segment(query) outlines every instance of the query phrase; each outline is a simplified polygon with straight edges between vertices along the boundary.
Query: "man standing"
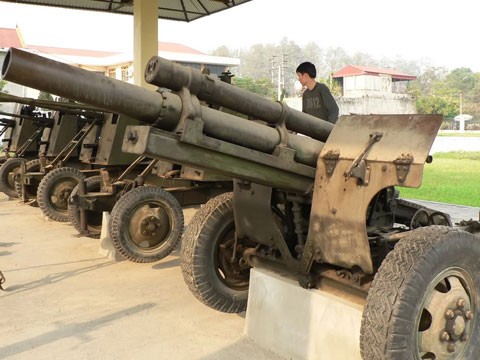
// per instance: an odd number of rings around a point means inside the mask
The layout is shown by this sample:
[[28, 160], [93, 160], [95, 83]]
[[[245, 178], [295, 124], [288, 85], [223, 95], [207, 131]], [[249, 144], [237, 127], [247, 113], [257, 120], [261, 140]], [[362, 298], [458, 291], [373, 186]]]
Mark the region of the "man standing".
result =
[[335, 124], [338, 118], [339, 109], [337, 104], [328, 87], [322, 83], [316, 82], [316, 69], [315, 65], [309, 62], [303, 62], [297, 67], [296, 72], [298, 79], [302, 86], [306, 88], [303, 94], [302, 101], [302, 111], [306, 113], [330, 122]]

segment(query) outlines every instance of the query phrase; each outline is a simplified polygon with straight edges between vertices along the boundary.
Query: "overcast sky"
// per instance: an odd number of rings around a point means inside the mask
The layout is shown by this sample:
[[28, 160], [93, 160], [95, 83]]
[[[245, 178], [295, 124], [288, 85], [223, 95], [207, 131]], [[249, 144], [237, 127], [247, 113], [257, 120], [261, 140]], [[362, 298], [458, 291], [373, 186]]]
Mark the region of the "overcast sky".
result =
[[[180, 43], [207, 52], [225, 44], [233, 49], [247, 48], [256, 43], [270, 43], [277, 44], [284, 36], [301, 46], [313, 41], [323, 48], [340, 47], [351, 54], [358, 51], [370, 54], [376, 58], [386, 57], [391, 58], [401, 57], [406, 60], [428, 60], [433, 66], [442, 66], [451, 69], [458, 67], [467, 67], [476, 72], [480, 72], [479, 20], [480, 8], [476, 0], [437, 1], [411, 0], [392, 1], [382, 0], [253, 0], [249, 3], [188, 23], [159, 20], [159, 40]], [[0, 27], [20, 27], [27, 44], [104, 50], [127, 51], [133, 48], [133, 18], [129, 16], [14, 4], [0, 1]]]

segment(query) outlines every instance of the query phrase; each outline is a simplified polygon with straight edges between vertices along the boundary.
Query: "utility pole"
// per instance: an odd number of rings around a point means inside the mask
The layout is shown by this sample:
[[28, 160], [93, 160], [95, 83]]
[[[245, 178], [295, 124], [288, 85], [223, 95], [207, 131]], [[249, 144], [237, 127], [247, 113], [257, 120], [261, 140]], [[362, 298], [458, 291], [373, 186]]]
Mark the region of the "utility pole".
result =
[[275, 75], [276, 73], [277, 96], [277, 100], [281, 102], [282, 93], [285, 87], [285, 77], [286, 69], [288, 65], [288, 61], [287, 54], [282, 53], [281, 58], [277, 63], [277, 55], [273, 55], [271, 59], [270, 58], [271, 64], [271, 68], [272, 84], [275, 84]]
[[271, 66], [271, 81], [273, 85], [275, 83], [275, 79], [274, 75], [276, 66], [276, 60], [277, 56], [275, 55], [273, 55], [270, 60]]

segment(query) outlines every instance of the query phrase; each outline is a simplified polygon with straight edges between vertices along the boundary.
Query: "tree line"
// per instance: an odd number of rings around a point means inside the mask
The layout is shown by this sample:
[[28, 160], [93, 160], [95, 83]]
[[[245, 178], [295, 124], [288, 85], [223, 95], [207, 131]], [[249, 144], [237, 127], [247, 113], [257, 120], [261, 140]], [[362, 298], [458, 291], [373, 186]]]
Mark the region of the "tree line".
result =
[[275, 100], [279, 98], [279, 89], [281, 93], [280, 98], [298, 96], [298, 90], [295, 86], [296, 76], [295, 69], [302, 61], [310, 61], [317, 66], [317, 79], [331, 88], [332, 93], [337, 96], [341, 95], [341, 89], [331, 76], [337, 71], [348, 65], [356, 65], [381, 68], [390, 68], [411, 75], [417, 76], [416, 80], [410, 82], [407, 91], [415, 98], [417, 113], [441, 114], [447, 122], [452, 120], [462, 109], [462, 113], [472, 115], [474, 119], [470, 122], [473, 126], [480, 121], [480, 73], [474, 73], [470, 68], [458, 68], [450, 71], [443, 67], [433, 67], [428, 59], [406, 60], [400, 57], [378, 59], [366, 53], [358, 52], [350, 54], [341, 47], [323, 49], [313, 42], [300, 46], [287, 38], [283, 38], [278, 44], [256, 44], [247, 49], [234, 49], [227, 46], [222, 46], [212, 51], [210, 55], [233, 57], [239, 58], [241, 65], [233, 70], [234, 74], [233, 83], [238, 86], [261, 95]]

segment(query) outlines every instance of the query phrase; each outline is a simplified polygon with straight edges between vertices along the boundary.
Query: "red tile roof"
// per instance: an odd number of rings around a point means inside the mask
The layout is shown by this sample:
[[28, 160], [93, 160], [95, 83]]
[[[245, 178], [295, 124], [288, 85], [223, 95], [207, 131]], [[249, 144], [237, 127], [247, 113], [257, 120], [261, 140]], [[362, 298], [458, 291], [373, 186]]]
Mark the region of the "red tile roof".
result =
[[0, 28], [0, 48], [16, 47], [19, 48], [23, 47], [22, 44], [21, 40], [18, 34], [16, 29], [6, 28]]
[[25, 47], [29, 49], [39, 50], [40, 51], [47, 54], [66, 55], [76, 56], [97, 57], [105, 57], [118, 54], [118, 52], [112, 52], [92, 50], [66, 48], [45, 46], [35, 45], [26, 45]]
[[206, 55], [206, 54], [197, 50], [180, 44], [168, 42], [160, 42], [158, 43], [158, 47], [159, 51], [185, 53], [193, 54]]
[[403, 73], [391, 69], [371, 68], [373, 67], [359, 66], [349, 65], [336, 72], [333, 76], [333, 78], [340, 78], [349, 76], [366, 75], [388, 75], [392, 76], [392, 79], [399, 80], [415, 80], [417, 76], [410, 75]]
[[[5, 28], [0, 28], [0, 48], [7, 48], [11, 47], [20, 48], [25, 48], [37, 50], [49, 54], [77, 56], [92, 57], [105, 57], [118, 54], [118, 52], [81, 49], [77, 49], [38, 45], [23, 45], [20, 35], [17, 31], [19, 29]], [[169, 42], [158, 42], [158, 51], [181, 53], [204, 55], [207, 55], [205, 53], [181, 44]]]

